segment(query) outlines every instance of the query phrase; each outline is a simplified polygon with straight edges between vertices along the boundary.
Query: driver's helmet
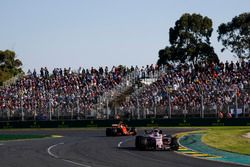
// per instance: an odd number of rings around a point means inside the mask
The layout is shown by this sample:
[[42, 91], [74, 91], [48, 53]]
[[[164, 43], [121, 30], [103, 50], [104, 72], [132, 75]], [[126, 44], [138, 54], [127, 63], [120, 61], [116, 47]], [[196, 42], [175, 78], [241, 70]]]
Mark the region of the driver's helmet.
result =
[[159, 136], [160, 132], [160, 130], [158, 129], [153, 129], [153, 135], [155, 136]]
[[123, 127], [121, 128], [126, 127], [126, 123], [125, 125], [121, 120], [119, 123], [120, 127]]

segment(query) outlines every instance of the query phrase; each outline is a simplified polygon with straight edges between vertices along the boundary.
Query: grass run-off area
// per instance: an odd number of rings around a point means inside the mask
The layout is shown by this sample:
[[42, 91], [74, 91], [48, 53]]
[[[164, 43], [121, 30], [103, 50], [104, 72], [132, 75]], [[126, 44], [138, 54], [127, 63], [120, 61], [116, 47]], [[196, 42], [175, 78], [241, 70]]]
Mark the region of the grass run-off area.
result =
[[41, 135], [25, 134], [0, 134], [0, 141], [3, 140], [14, 140], [29, 139], [34, 139], [41, 138], [50, 137], [50, 135]]
[[212, 147], [231, 152], [233, 152], [250, 155], [250, 138], [243, 137], [245, 134], [250, 132], [250, 128], [249, 126], [247, 127], [219, 127], [207, 128], [209, 129], [205, 130], [205, 134], [202, 137], [202, 142], [203, 142]]

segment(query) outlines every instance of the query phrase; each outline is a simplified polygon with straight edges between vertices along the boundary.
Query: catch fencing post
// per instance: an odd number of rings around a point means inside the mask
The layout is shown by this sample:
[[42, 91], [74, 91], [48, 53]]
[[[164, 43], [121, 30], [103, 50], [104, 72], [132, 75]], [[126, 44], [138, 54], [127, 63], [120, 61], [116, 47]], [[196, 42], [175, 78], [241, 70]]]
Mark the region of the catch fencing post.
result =
[[168, 96], [169, 110], [169, 117], [170, 119], [172, 114], [171, 111], [172, 113], [171, 109], [172, 111], [171, 103], [171, 99], [170, 94], [171, 88], [170, 85], [167, 89]]
[[203, 92], [202, 90], [201, 99], [201, 117], [203, 120], [204, 116], [204, 101]]
[[237, 119], [238, 117], [238, 111], [237, 113], [238, 107], [238, 99], [237, 95], [238, 97], [237, 90], [238, 89], [235, 89], [235, 93], [236, 99], [235, 104], [236, 108], [235, 112], [236, 116]]
[[108, 117], [105, 119], [109, 119], [109, 108], [108, 104], [109, 106], [109, 101], [107, 97], [106, 99], [106, 115], [107, 113], [106, 117]]
[[184, 105], [184, 111], [183, 112], [185, 120], [186, 118], [187, 110], [186, 103]]
[[23, 95], [22, 93], [21, 100], [21, 120], [24, 121], [24, 110], [23, 106], [24, 104], [23, 99]]
[[139, 102], [138, 97], [136, 97], [137, 103], [137, 119], [140, 119], [139, 106]]
[[78, 95], [77, 100], [77, 120], [80, 120], [80, 115], [79, 117], [80, 110], [79, 103], [79, 99], [80, 97]]
[[53, 101], [52, 96], [53, 95], [49, 94], [49, 119], [51, 122], [52, 118], [52, 103]]

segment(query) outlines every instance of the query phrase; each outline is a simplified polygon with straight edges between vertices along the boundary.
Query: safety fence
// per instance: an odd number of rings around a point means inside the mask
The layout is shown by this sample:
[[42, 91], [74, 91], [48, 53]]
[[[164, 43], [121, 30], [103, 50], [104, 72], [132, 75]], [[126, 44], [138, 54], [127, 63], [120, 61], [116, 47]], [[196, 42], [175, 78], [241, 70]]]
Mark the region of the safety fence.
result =
[[201, 104], [194, 107], [180, 106], [170, 105], [172, 106], [166, 105], [139, 106], [133, 105], [120, 107], [116, 107], [112, 109], [106, 104], [101, 103], [90, 109], [81, 104], [76, 102], [71, 104], [66, 104], [63, 106], [53, 107], [49, 105], [45, 106], [41, 109], [35, 110], [29, 110], [24, 108], [11, 110], [7, 109], [0, 109], [0, 121], [21, 120], [23, 121], [28, 120], [76, 120], [99, 119], [101, 120], [106, 119], [135, 119], [160, 118], [164, 119], [185, 118], [224, 118], [228, 119], [235, 118], [250, 118], [250, 104], [237, 104], [237, 110], [235, 104], [231, 104], [220, 106], [215, 105], [217, 104], [204, 105], [202, 110]]

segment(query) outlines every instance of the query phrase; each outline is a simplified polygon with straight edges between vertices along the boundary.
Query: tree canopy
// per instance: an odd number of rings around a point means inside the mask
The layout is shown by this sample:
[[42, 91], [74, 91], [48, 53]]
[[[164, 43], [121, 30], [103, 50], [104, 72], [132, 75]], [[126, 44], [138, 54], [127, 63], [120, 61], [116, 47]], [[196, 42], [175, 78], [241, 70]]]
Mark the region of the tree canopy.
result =
[[23, 72], [21, 68], [22, 64], [22, 63], [18, 58], [17, 60], [16, 55], [14, 51], [7, 50], [3, 51], [0, 50], [0, 85], [5, 81], [18, 74]]
[[218, 37], [218, 41], [221, 41], [224, 48], [222, 48], [222, 52], [226, 49], [230, 49], [231, 52], [236, 54], [235, 56], [239, 58], [243, 58], [250, 59], [250, 13], [243, 13], [238, 16], [234, 17], [230, 22], [226, 23], [222, 23], [218, 28], [218, 32], [219, 36]]
[[159, 51], [159, 57], [158, 64], [164, 64], [168, 61], [179, 62], [188, 62], [197, 63], [201, 61], [213, 61], [218, 62], [219, 60], [217, 55], [214, 51], [214, 48], [210, 44], [210, 39], [213, 30], [212, 25], [212, 21], [210, 18], [201, 16], [200, 14], [186, 14], [181, 15], [180, 19], [175, 22], [175, 26], [169, 29], [169, 41], [171, 46], [166, 48]]

